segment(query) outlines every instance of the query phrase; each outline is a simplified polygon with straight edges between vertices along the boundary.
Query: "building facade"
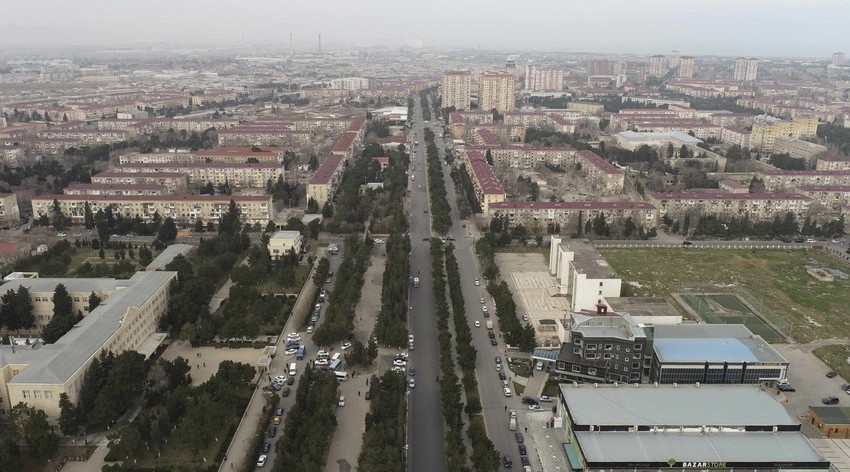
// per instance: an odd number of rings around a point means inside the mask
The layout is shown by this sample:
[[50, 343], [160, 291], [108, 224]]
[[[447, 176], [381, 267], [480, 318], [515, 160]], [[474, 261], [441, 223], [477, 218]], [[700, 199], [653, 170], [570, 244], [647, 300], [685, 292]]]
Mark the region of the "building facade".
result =
[[479, 109], [486, 111], [495, 109], [499, 112], [513, 111], [516, 107], [516, 77], [512, 74], [505, 72], [484, 72], [480, 78]]
[[752, 58], [745, 58], [741, 57], [735, 59], [733, 65], [733, 79], [748, 82], [754, 81], [757, 79], [758, 65], [758, 59]]
[[0, 193], [0, 223], [7, 224], [17, 224], [20, 220], [20, 210], [18, 204], [17, 195], [14, 193]]
[[471, 74], [467, 71], [449, 71], [443, 77], [441, 90], [442, 96], [441, 107], [446, 108], [454, 107], [457, 110], [466, 110], [470, 108], [471, 94]]
[[679, 60], [678, 71], [677, 76], [683, 78], [692, 78], [694, 74], [694, 58], [691, 56], [682, 56]]

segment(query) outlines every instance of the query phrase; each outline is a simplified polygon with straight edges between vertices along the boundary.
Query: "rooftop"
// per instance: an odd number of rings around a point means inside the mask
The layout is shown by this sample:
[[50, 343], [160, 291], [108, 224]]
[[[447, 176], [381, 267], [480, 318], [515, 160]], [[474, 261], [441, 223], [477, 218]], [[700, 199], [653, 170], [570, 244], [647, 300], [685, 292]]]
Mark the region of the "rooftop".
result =
[[833, 425], [846, 425], [850, 424], [850, 407], [824, 406], [811, 406], [808, 408], [822, 420], [824, 424]]
[[340, 164], [344, 159], [344, 157], [340, 155], [336, 155], [332, 154], [325, 158], [319, 166], [311, 178], [308, 184], [319, 185], [328, 184], [332, 176], [336, 171]]
[[628, 313], [619, 314], [611, 312], [601, 314], [594, 311], [582, 311], [572, 313], [572, 323], [571, 330], [581, 332], [585, 337], [596, 338], [612, 338], [632, 340], [646, 337], [644, 330], [634, 320]]
[[717, 362], [738, 360], [752, 362], [789, 364], [787, 360], [760, 336], [754, 334], [743, 325], [737, 324], [703, 324], [661, 325], [655, 326], [655, 352], [665, 362]]
[[767, 192], [761, 193], [732, 193], [717, 191], [685, 191], [672, 193], [653, 192], [651, 197], [661, 200], [809, 200], [809, 198], [803, 195], [794, 193]]
[[167, 247], [147, 266], [145, 270], [150, 271], [155, 271], [164, 270], [166, 265], [173, 261], [178, 255], [185, 255], [187, 254], [195, 247], [189, 244], [172, 244]]
[[299, 231], [277, 231], [271, 236], [270, 240], [291, 240], [296, 239], [302, 235]]
[[652, 297], [605, 297], [605, 301], [611, 308], [614, 312], [626, 312], [635, 317], [653, 316], [654, 317], [662, 316], [681, 317], [682, 315], [665, 299], [660, 297], [656, 298]]
[[573, 253], [572, 264], [579, 273], [584, 274], [590, 279], [617, 278], [615, 273], [595, 247], [581, 240], [562, 240], [561, 245], [562, 251]]
[[509, 209], [538, 210], [542, 211], [547, 210], [609, 210], [613, 211], [620, 210], [653, 210], [656, 208], [651, 204], [644, 202], [620, 201], [611, 201], [607, 202], [597, 201], [544, 202], [539, 202], [515, 201], [513, 202], [497, 202], [489, 204], [491, 209]]
[[[82, 201], [80, 200], [95, 201], [110, 201], [121, 202], [125, 201], [148, 202], [171, 202], [178, 201], [201, 202], [210, 202], [227, 204], [232, 200], [237, 203], [250, 202], [261, 202], [270, 203], [272, 198], [271, 195], [160, 195], [51, 195], [47, 194], [32, 198], [35, 200]], [[138, 175], [131, 172], [129, 175]]]
[[675, 428], [682, 426], [705, 426], [737, 428], [743, 426], [798, 426], [797, 421], [791, 417], [784, 407], [756, 385], [689, 385], [641, 385], [637, 387], [624, 384], [620, 386], [604, 385], [597, 387], [586, 385], [576, 387], [571, 384], [561, 384], [560, 389], [575, 424], [580, 425], [613, 426], [653, 426]]

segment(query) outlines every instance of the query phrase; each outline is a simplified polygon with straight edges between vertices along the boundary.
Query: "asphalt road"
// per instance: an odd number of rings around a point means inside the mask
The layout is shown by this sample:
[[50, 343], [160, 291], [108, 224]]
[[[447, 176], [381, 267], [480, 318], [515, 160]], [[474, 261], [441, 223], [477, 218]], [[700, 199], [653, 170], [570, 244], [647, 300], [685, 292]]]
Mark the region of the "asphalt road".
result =
[[[480, 397], [487, 433], [497, 452], [511, 456], [515, 469], [521, 469], [520, 458], [514, 432], [508, 429], [509, 416], [506, 410], [516, 410], [518, 414], [518, 431], [525, 432], [527, 407], [521, 403], [521, 396], [515, 395], [509, 398], [504, 396], [503, 387], [495, 366], [495, 356], [501, 356], [503, 365], [503, 370], [510, 378], [512, 374], [506, 367], [505, 345], [498, 330], [498, 320], [494, 314], [494, 304], [485, 287], [486, 282], [479, 271], [479, 266], [474, 251], [474, 242], [480, 236], [471, 221], [461, 220], [457, 208], [455, 187], [450, 175], [451, 166], [443, 166], [444, 177], [451, 207], [453, 224], [448, 236], [454, 239], [455, 253], [458, 263], [468, 322], [472, 333], [473, 344], [477, 351], [476, 372]], [[534, 446], [529, 435], [524, 435], [526, 445], [533, 470], [542, 470]], [[492, 347], [486, 328], [486, 320], [492, 320], [497, 337], [498, 345]], [[444, 152], [445, 144], [437, 137], [440, 159], [444, 162]], [[484, 318], [480, 298], [484, 298], [490, 314], [489, 318]], [[440, 121], [432, 126], [436, 137], [442, 132]], [[474, 285], [476, 276], [480, 279], [481, 286]], [[480, 322], [480, 328], [474, 325], [476, 320]]]
[[424, 130], [420, 105], [417, 99], [414, 124], [415, 135], [412, 139], [420, 142], [411, 158], [411, 169], [415, 167], [419, 170], [411, 171], [416, 180], [409, 181], [410, 195], [409, 232], [412, 246], [411, 255], [411, 275], [420, 277], [420, 287], [411, 289], [410, 332], [414, 335], [415, 349], [410, 352], [411, 365], [416, 371], [416, 387], [410, 390], [408, 428], [408, 470], [415, 472], [437, 472], [446, 470], [447, 466], [444, 443], [443, 420], [438, 384], [436, 380], [439, 375], [439, 357], [436, 321], [433, 309], [435, 302], [431, 269], [430, 242], [422, 240], [430, 237], [430, 213], [425, 213], [429, 206], [425, 159]]

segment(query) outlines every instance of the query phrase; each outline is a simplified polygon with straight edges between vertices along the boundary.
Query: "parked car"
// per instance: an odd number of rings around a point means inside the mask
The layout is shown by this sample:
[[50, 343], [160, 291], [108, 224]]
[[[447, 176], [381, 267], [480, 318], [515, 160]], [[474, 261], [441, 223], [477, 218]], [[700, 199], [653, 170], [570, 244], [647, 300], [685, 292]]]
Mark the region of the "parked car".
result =
[[276, 426], [271, 426], [268, 431], [268, 437], [272, 438], [276, 436], [277, 428]]
[[523, 444], [519, 444], [518, 449], [521, 456], [526, 456], [527, 454], [527, 449], [525, 445]]
[[541, 402], [551, 402], [554, 400], [548, 396], [540, 396], [538, 400]]
[[475, 327], [480, 327], [480, 321], [476, 320], [474, 323]]
[[826, 405], [834, 405], [839, 403], [839, 398], [834, 396], [829, 396], [822, 399], [822, 403]]
[[340, 407], [344, 407], [345, 405], [345, 396], [341, 395], [338, 400], [338, 406]]
[[503, 390], [504, 396], [507, 397], [511, 397], [512, 395], [511, 389], [508, 387], [504, 387]]
[[831, 378], [833, 378], [837, 376], [839, 374], [835, 371], [829, 371], [826, 375], [826, 377]]
[[415, 388], [415, 380], [412, 378], [411, 377], [408, 381], [408, 385], [410, 389]]
[[522, 444], [524, 443], [524, 439], [522, 433], [518, 431], [516, 432], [515, 433], [515, 437], [516, 441], [518, 444]]
[[273, 419], [273, 425], [280, 425], [282, 420], [281, 416], [275, 416]]
[[268, 453], [270, 451], [271, 447], [271, 443], [269, 442], [264, 442], [262, 449], [263, 454], [264, 453]]
[[529, 396], [524, 396], [522, 399], [522, 403], [528, 405], [537, 405], [538, 403], [537, 399], [534, 398]]
[[290, 395], [291, 391], [289, 387], [285, 387], [281, 392], [281, 396], [283, 397], [287, 397]]
[[267, 461], [267, 455], [264, 454], [259, 456], [256, 466], [261, 468], [264, 467]]
[[495, 338], [491, 338], [490, 341], [490, 342], [492, 346], [496, 346], [497, 344], [497, 342]]
[[505, 455], [502, 458], [503, 466], [506, 468], [512, 468], [512, 461], [510, 457], [511, 456]]

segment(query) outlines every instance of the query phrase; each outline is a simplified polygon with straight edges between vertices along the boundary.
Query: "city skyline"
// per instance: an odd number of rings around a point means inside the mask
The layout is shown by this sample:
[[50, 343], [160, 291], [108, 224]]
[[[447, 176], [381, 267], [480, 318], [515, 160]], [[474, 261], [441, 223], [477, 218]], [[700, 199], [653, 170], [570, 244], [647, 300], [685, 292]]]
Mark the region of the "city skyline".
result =
[[402, 8], [387, 0], [370, 0], [356, 4], [331, 1], [332, 8], [316, 8], [311, 4], [282, 4], [265, 0], [253, 1], [247, 16], [244, 5], [228, 0], [211, 0], [202, 11], [187, 2], [167, 2], [163, 0], [116, 2], [94, 0], [83, 4], [49, 1], [36, 8], [31, 4], [9, 4], [0, 23], [0, 40], [9, 47], [46, 47], [121, 46], [145, 44], [202, 45], [206, 46], [276, 44], [288, 49], [290, 32], [300, 50], [318, 43], [319, 33], [326, 48], [411, 45], [429, 48], [468, 48], [600, 53], [605, 54], [656, 54], [678, 49], [682, 54], [698, 55], [829, 58], [833, 52], [848, 49], [847, 39], [842, 34], [842, 18], [850, 17], [850, 4], [833, 0], [800, 1], [796, 0], [734, 2], [730, 0], [716, 0], [690, 10], [671, 0], [650, 0], [634, 6], [613, 0], [567, 6], [550, 0], [542, 0], [526, 7], [527, 14], [504, 14], [516, 11], [516, 5], [503, 0], [490, 1], [487, 10], [471, 4], [458, 4], [442, 0]]

